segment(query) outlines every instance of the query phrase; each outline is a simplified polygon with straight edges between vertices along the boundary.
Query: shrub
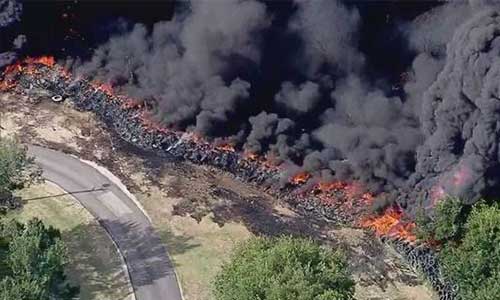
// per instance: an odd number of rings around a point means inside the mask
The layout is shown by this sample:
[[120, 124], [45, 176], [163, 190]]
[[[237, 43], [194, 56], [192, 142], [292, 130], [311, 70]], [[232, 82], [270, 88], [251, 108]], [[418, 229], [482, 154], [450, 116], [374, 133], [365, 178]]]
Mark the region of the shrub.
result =
[[340, 252], [335, 252], [322, 248], [317, 244], [309, 240], [286, 237], [280, 238], [254, 238], [238, 247], [229, 263], [225, 264], [215, 281], [214, 293], [217, 300], [286, 300], [290, 299], [299, 300], [348, 300], [353, 299], [354, 289], [354, 283], [348, 274], [346, 260]]
[[27, 186], [37, 180], [40, 176], [40, 170], [33, 164], [33, 158], [28, 157], [26, 148], [19, 144], [16, 140], [0, 136], [0, 211], [3, 211], [16, 205], [13, 201], [12, 192]]
[[462, 240], [458, 244], [454, 243], [446, 243], [440, 253], [440, 257], [444, 265], [445, 273], [459, 288], [459, 293], [463, 300], [497, 300], [500, 294], [500, 210], [499, 205], [488, 206], [484, 204], [477, 204], [472, 210], [464, 227], [464, 235]]
[[461, 201], [456, 198], [448, 197], [437, 204], [435, 208], [433, 216], [426, 216], [421, 210], [417, 215], [416, 219], [417, 227], [417, 238], [424, 240], [429, 240], [446, 241], [459, 239], [462, 233], [462, 228], [465, 221], [464, 211], [466, 210]]
[[77, 294], [78, 289], [69, 285], [66, 280], [63, 270], [67, 259], [65, 247], [60, 239], [60, 232], [51, 227], [45, 227], [41, 221], [34, 219], [25, 225], [15, 221], [11, 221], [1, 224], [0, 229], [0, 300], [28, 300], [71, 299]]

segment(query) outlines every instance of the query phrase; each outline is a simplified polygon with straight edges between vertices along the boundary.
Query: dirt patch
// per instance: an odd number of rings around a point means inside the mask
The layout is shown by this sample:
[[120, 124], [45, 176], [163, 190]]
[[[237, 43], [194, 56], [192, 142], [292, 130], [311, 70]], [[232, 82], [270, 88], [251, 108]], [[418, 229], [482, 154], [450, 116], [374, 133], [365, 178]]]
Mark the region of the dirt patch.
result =
[[[142, 204], [165, 242], [176, 265], [186, 300], [210, 300], [210, 282], [235, 244], [255, 234], [277, 235], [288, 234], [314, 237], [330, 247], [341, 247], [348, 253], [356, 283], [357, 299], [428, 300], [433, 296], [421, 278], [408, 268], [396, 253], [364, 231], [353, 228], [334, 228], [320, 220], [302, 216], [268, 195], [249, 185], [236, 180], [230, 175], [208, 167], [203, 167], [152, 155], [131, 146], [114, 137], [112, 133], [90, 113], [76, 111], [68, 104], [57, 104], [45, 101], [37, 105], [29, 104], [15, 96], [4, 95], [0, 99], [0, 111], [4, 132], [11, 135], [18, 134], [22, 140], [75, 154], [82, 158], [105, 166], [123, 181]], [[57, 138], [49, 135], [54, 131], [59, 132]]]

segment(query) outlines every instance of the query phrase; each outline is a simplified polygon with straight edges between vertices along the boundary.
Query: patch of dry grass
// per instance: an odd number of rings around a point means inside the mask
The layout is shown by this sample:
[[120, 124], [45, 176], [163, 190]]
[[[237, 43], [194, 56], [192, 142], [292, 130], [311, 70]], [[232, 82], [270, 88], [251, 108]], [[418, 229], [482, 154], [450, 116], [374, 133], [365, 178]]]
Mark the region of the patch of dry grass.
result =
[[182, 287], [185, 300], [207, 300], [212, 299], [211, 292], [211, 284], [221, 265], [228, 258], [234, 246], [252, 235], [243, 225], [235, 222], [227, 223], [221, 227], [213, 222], [210, 215], [203, 218], [199, 223], [191, 217], [172, 216], [173, 205], [183, 198], [168, 197], [165, 192], [156, 188], [150, 188], [147, 193], [140, 193], [136, 195], [138, 199], [144, 206], [152, 220], [166, 246], [173, 260]]

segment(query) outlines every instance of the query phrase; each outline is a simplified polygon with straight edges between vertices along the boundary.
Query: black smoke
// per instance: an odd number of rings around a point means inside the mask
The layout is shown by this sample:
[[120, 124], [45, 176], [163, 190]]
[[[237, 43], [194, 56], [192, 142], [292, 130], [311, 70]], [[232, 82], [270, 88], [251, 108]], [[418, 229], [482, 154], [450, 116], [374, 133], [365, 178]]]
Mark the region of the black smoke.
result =
[[15, 61], [17, 57], [18, 52], [22, 47], [26, 40], [25, 35], [16, 35], [12, 29], [13, 25], [21, 20], [22, 8], [22, 4], [15, 0], [0, 0], [0, 68]]
[[232, 74], [234, 68], [246, 65], [258, 64], [261, 56], [259, 49], [260, 42], [259, 37], [260, 32], [270, 25], [270, 18], [267, 14], [265, 5], [254, 1], [218, 1], [214, 3], [205, 1], [196, 1], [174, 16], [173, 20], [155, 24], [151, 31], [141, 24], [134, 25], [131, 31], [115, 36], [96, 50], [90, 62], [85, 63], [78, 71], [90, 77], [109, 82], [120, 87], [129, 95], [136, 98], [152, 101], [156, 104], [154, 115], [166, 125], [179, 128], [192, 127], [197, 132], [207, 136], [213, 136], [233, 115], [242, 102], [252, 101], [249, 96], [250, 83]]
[[458, 197], [471, 204], [498, 184], [499, 165], [500, 117], [500, 59], [500, 11], [496, 8], [482, 8], [456, 30], [448, 44], [444, 68], [437, 78], [425, 92], [423, 98], [421, 120], [422, 130], [425, 136], [425, 142], [418, 150], [416, 172], [411, 176], [410, 185], [414, 190], [408, 197], [412, 199], [437, 197], [433, 193], [443, 193]]
[[[126, 17], [119, 20], [99, 11], [109, 19], [108, 24], [100, 23], [106, 34], [95, 37], [80, 25], [81, 34], [69, 37], [83, 36], [87, 42], [72, 44], [89, 50], [82, 54], [61, 43], [54, 43], [62, 49], [56, 54], [76, 73], [111, 84], [118, 91], [148, 104], [151, 117], [171, 128], [193, 131], [210, 139], [233, 142], [244, 151], [260, 154], [277, 163], [284, 163], [288, 170], [284, 177], [306, 169], [316, 178], [362, 181], [370, 191], [392, 201], [398, 199], [404, 206], [424, 200], [428, 206], [440, 194], [451, 194], [471, 203], [495, 189], [498, 177], [497, 82], [499, 52], [497, 5], [492, 1], [469, 1], [433, 2], [397, 1], [389, 2], [320, 0], [302, 1], [219, 0], [209, 1], [175, 2], [175, 9], [165, 9], [165, 19], [145, 18], [122, 12], [112, 14]], [[23, 43], [21, 39], [9, 42], [12, 48]]]

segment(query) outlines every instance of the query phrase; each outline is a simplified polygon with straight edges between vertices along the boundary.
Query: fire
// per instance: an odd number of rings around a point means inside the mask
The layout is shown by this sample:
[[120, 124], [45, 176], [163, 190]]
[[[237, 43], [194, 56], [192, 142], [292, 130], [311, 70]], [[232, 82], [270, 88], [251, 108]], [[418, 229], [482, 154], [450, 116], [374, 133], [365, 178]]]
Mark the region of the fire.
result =
[[452, 181], [455, 186], [462, 186], [468, 183], [471, 179], [471, 173], [469, 169], [463, 165], [459, 167], [459, 168], [453, 175]]
[[9, 78], [9, 75], [18, 73], [22, 72], [26, 72], [32, 75], [35, 71], [35, 65], [39, 64], [44, 65], [49, 67], [53, 67], [55, 65], [55, 61], [54, 57], [50, 56], [42, 56], [38, 58], [28, 57], [24, 59], [6, 67], [2, 74], [3, 79], [0, 83], [0, 91], [9, 89], [14, 88], [16, 84], [12, 78]]
[[19, 62], [12, 65], [7, 66], [5, 69], [4, 74], [10, 74], [16, 72], [21, 72], [23, 69], [20, 62]]
[[138, 116], [139, 120], [140, 120], [142, 125], [147, 131], [151, 132], [170, 133], [170, 130], [152, 119], [147, 113], [143, 111]]
[[336, 210], [356, 215], [363, 212], [373, 201], [374, 196], [371, 193], [367, 192], [361, 184], [357, 182], [335, 181], [331, 181], [329, 182], [319, 182], [312, 186], [310, 191], [316, 198], [320, 200], [321, 204], [325, 206], [332, 207]]
[[378, 236], [385, 236], [403, 239], [412, 242], [416, 241], [416, 237], [413, 232], [415, 227], [415, 223], [403, 221], [404, 214], [401, 208], [397, 205], [393, 205], [385, 210], [384, 213], [378, 216], [370, 216], [361, 221], [361, 226], [363, 227], [372, 229]]
[[100, 91], [104, 93], [109, 96], [113, 96], [114, 94], [113, 87], [108, 83], [101, 83], [103, 84], [98, 84], [95, 88]]
[[114, 96], [115, 93], [114, 92], [113, 88], [110, 84], [106, 83], [93, 82], [92, 85], [95, 89], [100, 91], [104, 93], [109, 96]]
[[230, 144], [223, 144], [221, 145], [216, 145], [215, 148], [216, 150], [228, 152], [234, 152], [236, 151], [234, 145]]
[[0, 91], [6, 91], [11, 89], [15, 87], [16, 86], [15, 83], [12, 83], [6, 80], [2, 81], [0, 81]]
[[311, 177], [311, 174], [307, 172], [299, 172], [290, 179], [290, 182], [293, 184], [298, 185], [306, 183]]
[[[373, 202], [374, 196], [366, 191], [361, 184], [354, 182], [332, 181], [334, 182], [320, 182], [310, 185], [302, 193], [315, 196], [323, 206], [331, 207], [344, 213], [356, 216], [365, 211], [367, 206]], [[217, 145], [208, 142], [201, 136], [193, 132], [184, 133], [164, 125], [157, 121], [150, 115], [144, 102], [118, 95], [110, 84], [95, 82], [90, 84], [97, 90], [108, 95], [110, 99], [120, 104], [123, 109], [131, 109], [136, 110], [135, 114], [146, 130], [168, 134], [177, 135], [181, 141], [195, 142], [208, 151], [213, 150], [228, 152], [236, 152], [235, 146], [230, 143], [224, 143]], [[376, 234], [401, 238], [411, 241], [415, 241], [415, 236], [412, 232], [415, 225], [409, 222], [403, 221], [403, 211], [398, 207], [390, 207], [382, 215], [366, 217], [361, 223], [363, 227], [373, 229]], [[15, 87], [15, 76], [5, 76], [10, 74], [14, 75], [21, 72], [43, 76], [42, 71], [37, 65], [43, 65], [49, 67], [56, 67], [55, 59], [49, 55], [36, 58], [27, 58], [10, 66], [5, 69], [3, 79], [0, 83], [0, 90]], [[272, 159], [272, 155], [264, 156], [252, 152], [244, 151], [240, 156], [245, 160], [257, 163], [260, 168], [272, 170], [279, 170], [279, 159]], [[293, 185], [301, 185], [307, 183], [313, 176], [307, 172], [299, 172], [289, 179]], [[57, 70], [62, 77], [69, 79], [72, 75], [57, 65]], [[456, 183], [461, 183], [466, 176], [459, 174], [456, 178]]]
[[55, 64], [55, 58], [52, 56], [43, 56], [35, 58], [29, 57], [28, 57], [22, 62], [25, 64], [30, 65], [37, 64], [41, 64], [49, 67], [53, 67]]
[[333, 182], [320, 182], [313, 188], [316, 190], [322, 192], [329, 192], [334, 190], [343, 189], [347, 183], [339, 181], [335, 181]]

